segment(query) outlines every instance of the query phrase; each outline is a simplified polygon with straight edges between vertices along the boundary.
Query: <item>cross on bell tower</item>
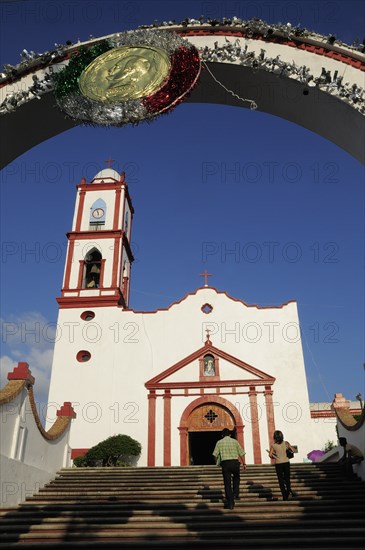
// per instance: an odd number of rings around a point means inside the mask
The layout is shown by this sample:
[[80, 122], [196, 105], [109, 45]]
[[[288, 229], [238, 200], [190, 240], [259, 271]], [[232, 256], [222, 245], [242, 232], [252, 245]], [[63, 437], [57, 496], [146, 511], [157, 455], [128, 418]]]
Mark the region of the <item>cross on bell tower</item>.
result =
[[108, 165], [108, 168], [110, 168], [112, 163], [113, 163], [116, 161], [110, 158], [105, 161]]

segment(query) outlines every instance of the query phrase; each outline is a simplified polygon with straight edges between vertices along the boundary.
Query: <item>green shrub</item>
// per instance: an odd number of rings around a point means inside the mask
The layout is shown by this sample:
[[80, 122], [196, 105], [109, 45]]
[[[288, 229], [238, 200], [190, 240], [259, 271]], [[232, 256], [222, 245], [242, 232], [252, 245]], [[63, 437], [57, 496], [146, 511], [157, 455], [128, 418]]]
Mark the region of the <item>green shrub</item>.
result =
[[82, 467], [85, 466], [85, 461], [84, 456], [78, 456], [80, 457], [76, 457], [73, 461], [74, 466], [78, 467]]
[[324, 452], [328, 452], [334, 448], [336, 446], [334, 442], [329, 440], [325, 443], [325, 445], [323, 449], [322, 449]]
[[141, 444], [129, 436], [120, 434], [121, 435], [112, 436], [94, 446], [82, 457], [78, 457], [74, 460], [74, 464], [76, 467], [113, 466], [130, 466], [133, 458], [139, 456], [141, 453]]

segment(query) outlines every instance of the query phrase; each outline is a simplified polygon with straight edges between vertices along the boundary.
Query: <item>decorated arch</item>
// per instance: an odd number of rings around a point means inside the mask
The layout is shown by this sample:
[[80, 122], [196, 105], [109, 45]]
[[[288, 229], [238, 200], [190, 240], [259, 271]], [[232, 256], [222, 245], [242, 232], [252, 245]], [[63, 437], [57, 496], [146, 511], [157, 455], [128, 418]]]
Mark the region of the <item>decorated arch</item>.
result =
[[[0, 127], [2, 134], [8, 136], [1, 150], [1, 167], [5, 166], [27, 150], [44, 141], [79, 124], [113, 126], [141, 123], [169, 111], [182, 101], [216, 103], [255, 109], [283, 118], [311, 130], [336, 144], [361, 162], [365, 160], [364, 118], [365, 108], [363, 90], [365, 59], [361, 50], [339, 42], [333, 37], [325, 37], [291, 25], [271, 25], [259, 19], [247, 21], [234, 18], [210, 21], [188, 19], [181, 25], [168, 24], [158, 27], [143, 27], [136, 30], [106, 36], [73, 45], [58, 46], [55, 50], [38, 55], [25, 55], [21, 63], [15, 66], [7, 65], [0, 79]], [[39, 124], [38, 120], [47, 120], [47, 124]]]

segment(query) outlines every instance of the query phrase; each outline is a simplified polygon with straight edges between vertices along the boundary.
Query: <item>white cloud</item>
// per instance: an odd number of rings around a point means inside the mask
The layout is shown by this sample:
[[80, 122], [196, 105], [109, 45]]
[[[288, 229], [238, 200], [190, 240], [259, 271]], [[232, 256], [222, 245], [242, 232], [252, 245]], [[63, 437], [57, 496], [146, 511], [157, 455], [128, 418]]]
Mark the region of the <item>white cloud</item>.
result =
[[8, 319], [1, 319], [2, 346], [5, 348], [5, 354], [0, 358], [1, 388], [7, 383], [7, 374], [12, 371], [16, 367], [18, 362], [28, 362], [30, 370], [35, 379], [34, 390], [35, 401], [41, 407], [47, 402], [53, 355], [55, 327], [54, 323], [50, 323], [39, 312], [27, 312], [20, 316], [12, 316]]
[[6, 385], [7, 381], [7, 377], [8, 373], [13, 371], [13, 370], [17, 365], [17, 361], [13, 360], [13, 359], [6, 355], [5, 355], [1, 357], [0, 358], [0, 386], [2, 387]]

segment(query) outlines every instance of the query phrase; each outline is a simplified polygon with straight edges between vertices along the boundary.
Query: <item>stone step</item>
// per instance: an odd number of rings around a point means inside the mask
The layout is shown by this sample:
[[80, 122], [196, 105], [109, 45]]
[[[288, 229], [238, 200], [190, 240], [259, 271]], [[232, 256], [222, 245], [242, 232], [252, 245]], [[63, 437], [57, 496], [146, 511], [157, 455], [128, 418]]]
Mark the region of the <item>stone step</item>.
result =
[[[334, 513], [360, 515], [364, 513], [364, 499], [354, 502], [350, 500], [335, 501], [313, 500], [302, 502], [296, 500], [280, 501], [257, 500], [253, 502], [245, 499], [236, 502], [236, 509], [245, 513], [252, 511], [259, 514], [268, 511], [276, 510], [282, 513], [294, 513], [317, 514]], [[95, 499], [89, 502], [72, 501], [68, 502], [62, 501], [54, 503], [27, 502], [18, 507], [1, 508], [0, 517], [5, 517], [9, 514], [26, 515], [62, 514], [67, 513], [87, 513], [110, 514], [129, 513], [131, 509], [131, 503], [123, 500], [117, 501], [100, 502]], [[222, 501], [216, 502], [186, 502], [182, 504], [174, 500], [160, 502], [143, 503], [139, 502], [133, 503], [133, 512], [144, 513], [156, 510], [164, 511], [168, 510], [172, 513], [182, 513], [186, 510], [200, 511], [222, 509]]]
[[[354, 504], [350, 501], [344, 501], [340, 506], [338, 502], [311, 501], [305, 504], [293, 501], [280, 501], [274, 502], [266, 501], [248, 502], [240, 500], [236, 502], [235, 511], [246, 515], [248, 513], [261, 515], [266, 513], [289, 514], [298, 514], [310, 517], [314, 515], [325, 515], [345, 517], [364, 517], [364, 505], [363, 501]], [[55, 504], [42, 504], [26, 503], [20, 508], [9, 507], [0, 509], [0, 514], [3, 523], [9, 516], [24, 517], [46, 517], [88, 515], [92, 516], [94, 514], [100, 517], [105, 517], [125, 515], [130, 515], [131, 509], [130, 504], [122, 501], [118, 503], [103, 503], [102, 509], [99, 502], [83, 503], [76, 502], [72, 504], [63, 502]], [[153, 503], [152, 505], [140, 503], [133, 504], [133, 513], [141, 516], [150, 514], [156, 510], [163, 512], [167, 511], [175, 515], [183, 515], [192, 510], [194, 515], [208, 511], [222, 508], [222, 502], [212, 503], [184, 503], [183, 507], [174, 500], [170, 503]]]
[[[225, 539], [208, 540], [158, 540], [152, 539], [148, 540], [112, 541], [75, 541], [63, 540], [62, 542], [52, 541], [32, 542], [26, 541], [2, 544], [1, 550], [13, 550], [21, 548], [23, 550], [37, 550], [40, 548], [43, 550], [77, 550], [81, 549], [94, 550], [113, 549], [142, 550], [154, 549], [173, 550], [186, 549], [187, 542], [190, 550], [203, 549], [226, 550], [224, 549], [255, 550], [279, 550], [284, 549], [293, 550], [292, 540], [285, 538], [268, 541], [264, 539], [257, 538], [252, 541], [246, 541], [243, 539]], [[332, 537], [320, 539], [318, 546], [313, 539], [304, 538], [295, 542], [295, 550], [349, 550], [348, 541], [347, 537], [338, 537], [334, 546]], [[363, 538], [351, 538], [352, 548], [359, 549], [363, 548]]]
[[237, 501], [234, 510], [224, 510], [223, 505], [223, 484], [221, 471], [218, 467], [118, 468], [62, 469], [50, 483], [19, 506], [0, 509], [2, 532], [0, 539], [0, 550], [16, 548], [66, 549], [77, 548], [161, 548], [207, 548], [212, 549], [239, 548], [245, 550], [299, 550], [303, 549], [320, 550], [356, 550], [365, 548], [365, 528], [364, 521], [365, 483], [356, 478], [344, 480], [337, 465], [292, 464], [291, 473], [293, 490], [297, 492], [296, 498], [282, 502], [275, 471], [271, 465], [251, 466], [241, 475], [241, 499]]
[[[150, 529], [172, 529], [179, 528], [179, 524], [188, 524], [201, 530], [214, 528], [214, 530], [219, 529], [227, 525], [240, 527], [245, 520], [245, 530], [260, 527], [269, 527], [274, 530], [285, 527], [289, 531], [298, 529], [298, 521], [288, 523], [286, 514], [267, 513], [263, 515], [247, 514], [241, 514], [236, 509], [220, 515], [216, 513], [202, 514], [197, 513], [196, 515], [188, 514], [181, 515], [169, 514], [164, 517], [149, 515], [144, 516], [128, 515], [121, 515], [107, 518], [91, 516], [67, 517], [49, 518], [43, 518], [42, 521], [32, 523], [33, 518], [27, 521], [14, 519], [2, 521], [2, 535], [8, 535], [13, 532], [59, 531], [67, 529], [72, 518], [72, 526], [83, 526], [87, 520], [88, 530], [113, 529], [138, 529], [148, 521]], [[363, 518], [339, 517], [335, 518], [329, 514], [319, 519], [311, 518], [300, 518], [308, 520], [301, 524], [302, 529], [309, 529], [323, 527], [328, 528], [351, 527], [365, 530]], [[276, 519], [275, 523], [267, 520]], [[171, 524], [170, 518], [175, 522]]]
[[[127, 541], [131, 542], [137, 540], [148, 540], [155, 539], [161, 541], [174, 541], [183, 540], [189, 545], [201, 537], [215, 544], [220, 540], [222, 544], [217, 547], [225, 548], [227, 537], [227, 529], [229, 533], [229, 541], [244, 541], [243, 549], [246, 544], [253, 544], [257, 539], [266, 540], [266, 544], [272, 544], [272, 547], [278, 548], [277, 541], [286, 539], [285, 546], [293, 549], [293, 538], [301, 544], [305, 541], [314, 545], [323, 545], [331, 539], [338, 538], [336, 545], [340, 542], [344, 543], [347, 537], [347, 543], [364, 543], [364, 533], [338, 532], [325, 533], [321, 530], [311, 533], [300, 530], [297, 534], [292, 535], [285, 530], [274, 532], [267, 529], [242, 534], [243, 526], [238, 527], [227, 526], [222, 531], [212, 530], [208, 532], [183, 529], [161, 533], [159, 530], [137, 530], [130, 532], [125, 530], [119, 531], [100, 531], [96, 533], [84, 529], [79, 532], [72, 529], [65, 532], [55, 532], [27, 534], [23, 536], [3, 538], [3, 544], [18, 542], [21, 545], [27, 542], [42, 544], [51, 542], [61, 542], [65, 540], [71, 540], [75, 542], [96, 542]], [[354, 546], [347, 546], [348, 550]]]
[[[131, 502], [137, 501], [160, 500], [169, 500], [173, 499], [178, 500], [217, 500], [222, 499], [223, 495], [223, 490], [216, 492], [202, 491], [164, 490], [152, 492], [140, 491], [83, 491], [41, 492], [26, 498], [26, 502], [35, 501], [46, 501], [44, 502], [58, 501], [64, 499], [69, 500], [105, 500], [116, 499], [121, 500], [125, 499]], [[296, 494], [298, 495], [294, 499], [299, 501], [316, 500], [338, 500], [342, 498], [342, 494], [337, 492], [325, 492], [307, 491]], [[279, 490], [274, 491], [270, 489], [260, 491], [256, 490], [248, 493], [241, 492], [241, 499], [254, 501], [260, 498], [265, 498], [268, 500], [282, 499]], [[361, 500], [364, 495], [360, 492], [351, 494], [351, 500]]]
[[39, 539], [46, 538], [59, 539], [70, 532], [74, 538], [89, 540], [97, 538], [119, 538], [123, 539], [136, 536], [150, 536], [157, 533], [160, 538], [186, 536], [193, 536], [199, 533], [206, 537], [213, 538], [224, 535], [222, 528], [229, 526], [229, 537], [235, 537], [242, 536], [242, 531], [244, 527], [244, 535], [246, 540], [264, 534], [266, 538], [282, 536], [293, 530], [298, 538], [305, 536], [319, 539], [340, 531], [342, 536], [355, 537], [365, 536], [365, 526], [338, 526], [338, 528], [324, 526], [316, 527], [309, 525], [306, 529], [301, 525], [292, 527], [280, 524], [274, 527], [272, 523], [264, 523], [260, 526], [256, 523], [250, 524], [238, 519], [233, 523], [222, 517], [220, 522], [216, 517], [215, 525], [209, 522], [186, 524], [178, 524], [165, 521], [151, 525], [122, 523], [113, 525], [86, 524], [82, 522], [69, 524], [63, 528], [58, 524], [52, 529], [48, 526], [36, 526], [24, 533], [15, 533], [5, 532], [0, 535], [0, 541], [15, 539]]

